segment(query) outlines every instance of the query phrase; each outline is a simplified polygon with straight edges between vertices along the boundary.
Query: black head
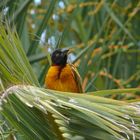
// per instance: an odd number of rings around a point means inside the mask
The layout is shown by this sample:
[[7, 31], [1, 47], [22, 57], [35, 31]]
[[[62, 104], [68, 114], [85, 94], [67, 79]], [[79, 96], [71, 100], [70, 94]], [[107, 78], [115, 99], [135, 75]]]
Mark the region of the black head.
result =
[[67, 58], [68, 52], [70, 50], [64, 50], [58, 49], [54, 51], [51, 56], [52, 61], [52, 65], [54, 65], [65, 66], [67, 62]]

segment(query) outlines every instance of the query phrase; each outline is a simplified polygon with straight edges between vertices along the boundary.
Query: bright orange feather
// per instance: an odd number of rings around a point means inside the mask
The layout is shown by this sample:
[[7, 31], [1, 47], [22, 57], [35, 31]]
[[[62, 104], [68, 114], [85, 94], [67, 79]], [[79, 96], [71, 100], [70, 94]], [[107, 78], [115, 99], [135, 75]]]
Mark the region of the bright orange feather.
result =
[[50, 89], [61, 91], [68, 92], [77, 92], [77, 93], [81, 91], [79, 89], [77, 83], [75, 79], [74, 74], [70, 65], [68, 63], [67, 65], [63, 67], [59, 66], [51, 66], [49, 69], [45, 79], [45, 86]]

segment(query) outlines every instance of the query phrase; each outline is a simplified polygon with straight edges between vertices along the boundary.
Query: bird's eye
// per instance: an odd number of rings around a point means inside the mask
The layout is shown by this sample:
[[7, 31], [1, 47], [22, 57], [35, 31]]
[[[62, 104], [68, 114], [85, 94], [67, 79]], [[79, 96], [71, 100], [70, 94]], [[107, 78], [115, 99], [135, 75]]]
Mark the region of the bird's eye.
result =
[[60, 56], [59, 52], [58, 54], [57, 52], [56, 57]]

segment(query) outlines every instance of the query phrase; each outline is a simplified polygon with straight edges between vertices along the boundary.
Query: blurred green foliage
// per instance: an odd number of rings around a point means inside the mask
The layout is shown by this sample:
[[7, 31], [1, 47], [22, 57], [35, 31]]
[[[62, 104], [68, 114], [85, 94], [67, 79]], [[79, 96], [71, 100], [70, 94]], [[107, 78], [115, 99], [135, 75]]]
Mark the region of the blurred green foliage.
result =
[[11, 24], [16, 24], [17, 31], [30, 62], [32, 65], [40, 83], [43, 87], [45, 75], [49, 67], [48, 54], [57, 48], [70, 48], [72, 52], [69, 58], [70, 62], [76, 65], [83, 80], [83, 86], [86, 92], [104, 89], [124, 88], [139, 87], [140, 77], [139, 53], [140, 43], [140, 31], [139, 26], [140, 20], [139, 16], [140, 12], [140, 0], [132, 1], [128, 0], [124, 1], [113, 0], [109, 1], [105, 0], [69, 0], [62, 0], [58, 1], [54, 0], [38, 0], [40, 1], [32, 0], [17, 0], [11, 1], [7, 0], [2, 2], [0, 6], [1, 9]]

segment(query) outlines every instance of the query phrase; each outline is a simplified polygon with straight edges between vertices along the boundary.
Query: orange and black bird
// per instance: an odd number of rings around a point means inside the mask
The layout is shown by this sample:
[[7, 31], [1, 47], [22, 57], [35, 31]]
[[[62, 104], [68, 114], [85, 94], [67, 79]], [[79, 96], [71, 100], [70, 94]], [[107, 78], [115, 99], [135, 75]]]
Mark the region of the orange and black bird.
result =
[[46, 75], [45, 82], [45, 84], [46, 88], [61, 91], [67, 92], [71, 92], [82, 93], [83, 92], [82, 88], [81, 79], [79, 74], [74, 65], [72, 64], [67, 63], [68, 54], [69, 50], [68, 49], [66, 50], [58, 49], [54, 51], [51, 56], [52, 64], [48, 71]]

